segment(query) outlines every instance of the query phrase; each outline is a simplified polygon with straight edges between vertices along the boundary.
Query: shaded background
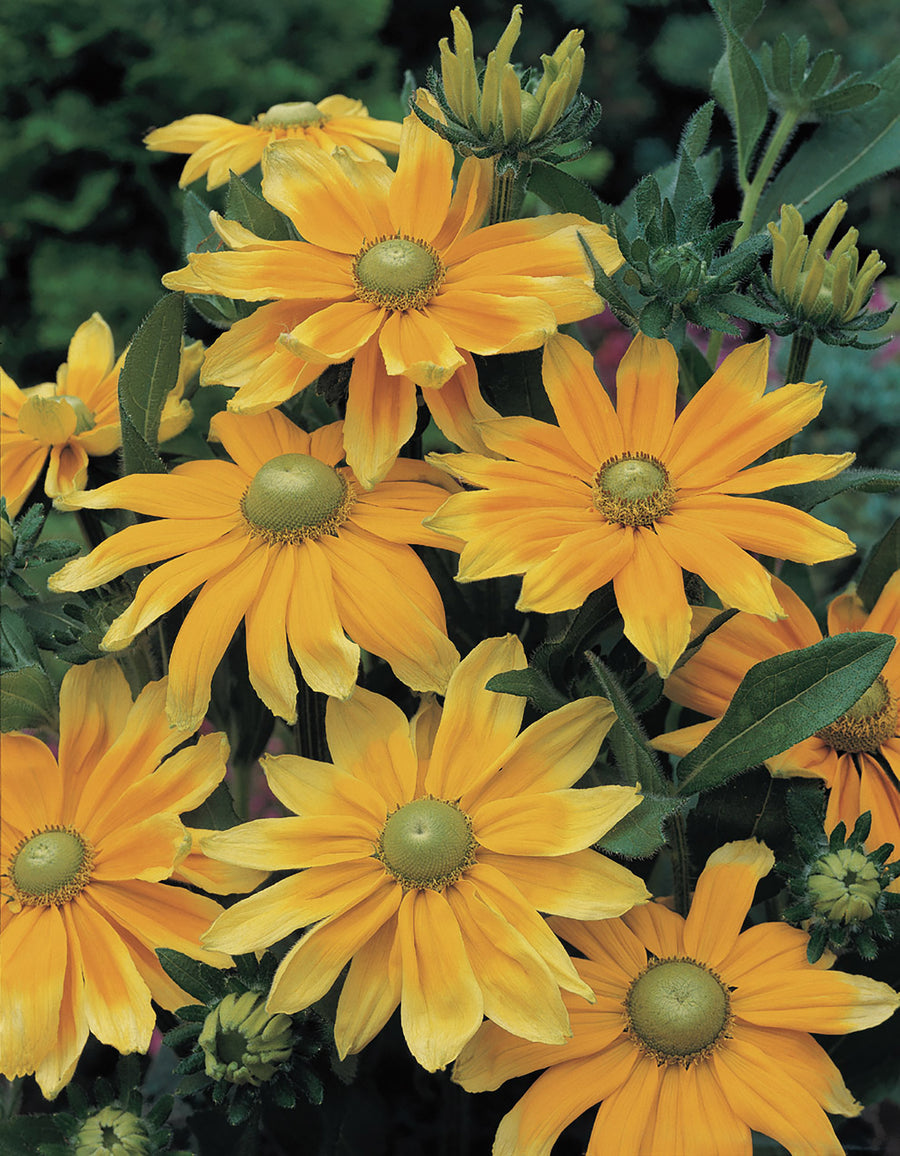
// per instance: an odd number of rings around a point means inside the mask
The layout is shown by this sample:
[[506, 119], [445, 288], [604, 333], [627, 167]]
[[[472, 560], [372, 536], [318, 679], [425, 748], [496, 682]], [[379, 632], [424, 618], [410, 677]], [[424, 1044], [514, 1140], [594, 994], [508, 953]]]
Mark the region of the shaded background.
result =
[[[0, 361], [21, 387], [52, 378], [75, 328], [96, 309], [110, 322], [120, 349], [161, 293], [160, 274], [180, 264], [180, 198], [176, 180], [185, 159], [146, 151], [140, 142], [148, 129], [198, 111], [246, 122], [276, 102], [319, 98], [335, 91], [366, 100], [373, 115], [399, 119], [404, 113], [398, 97], [406, 68], [422, 83], [441, 36], [450, 35], [449, 7], [422, 0], [290, 0], [249, 13], [245, 0], [200, 0], [189, 5], [167, 0], [0, 0], [0, 90], [7, 115], [0, 125], [2, 277], [9, 290], [0, 323]], [[585, 28], [588, 60], [583, 89], [603, 103], [604, 114], [595, 139], [600, 150], [577, 171], [595, 181], [602, 198], [616, 204], [639, 176], [672, 158], [684, 120], [707, 96], [710, 71], [720, 52], [720, 34], [704, 0], [528, 0], [516, 60], [536, 64], [572, 26]], [[815, 50], [831, 47], [843, 53], [845, 71], [875, 71], [900, 39], [900, 6], [893, 0], [789, 0], [770, 7], [752, 31], [751, 41], [807, 32]], [[896, 175], [856, 193], [847, 220], [862, 225], [861, 247], [878, 247], [895, 270], [900, 241], [890, 216], [898, 201]], [[482, 52], [492, 47], [510, 15], [508, 0], [472, 0], [463, 6]], [[720, 200], [721, 213], [734, 213], [738, 202], [727, 171], [732, 198]], [[715, 127], [723, 144], [729, 139], [723, 117]]]

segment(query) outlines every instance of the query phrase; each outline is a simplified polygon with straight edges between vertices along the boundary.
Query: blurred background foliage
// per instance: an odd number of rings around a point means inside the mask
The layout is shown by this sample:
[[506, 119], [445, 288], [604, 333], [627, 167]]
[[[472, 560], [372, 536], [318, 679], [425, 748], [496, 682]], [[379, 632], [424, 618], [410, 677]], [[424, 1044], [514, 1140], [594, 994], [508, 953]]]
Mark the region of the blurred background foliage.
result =
[[[160, 294], [159, 275], [180, 264], [181, 198], [176, 183], [184, 158], [146, 153], [141, 142], [148, 129], [198, 111], [245, 122], [278, 101], [319, 98], [335, 91], [366, 100], [373, 115], [400, 119], [404, 69], [410, 69], [420, 84], [436, 58], [437, 40], [450, 32], [449, 7], [419, 0], [293, 0], [252, 10], [243, 0], [144, 3], [140, 0], [0, 0], [0, 90], [7, 113], [0, 125], [0, 161], [6, 206], [0, 218], [3, 278], [10, 291], [0, 324], [0, 361], [21, 387], [52, 378], [76, 326], [97, 309], [108, 319], [121, 347]], [[516, 58], [534, 64], [572, 27], [585, 28], [588, 59], [584, 90], [604, 104], [594, 152], [574, 169], [612, 203], [621, 202], [637, 178], [673, 158], [683, 123], [708, 94], [709, 76], [721, 49], [719, 30], [704, 0], [528, 0]], [[768, 8], [751, 30], [750, 42], [806, 32], [815, 50], [832, 47], [843, 55], [843, 71], [871, 72], [888, 60], [889, 46], [900, 41], [900, 8], [894, 0], [786, 0]], [[861, 227], [860, 249], [876, 247], [896, 271], [900, 240], [890, 221], [900, 185], [896, 175], [854, 193], [847, 220]], [[461, 5], [476, 32], [476, 50], [492, 47], [510, 14], [509, 0], [471, 0]], [[738, 201], [727, 166], [720, 213], [733, 214]], [[727, 124], [723, 115], [714, 128], [727, 146]]]

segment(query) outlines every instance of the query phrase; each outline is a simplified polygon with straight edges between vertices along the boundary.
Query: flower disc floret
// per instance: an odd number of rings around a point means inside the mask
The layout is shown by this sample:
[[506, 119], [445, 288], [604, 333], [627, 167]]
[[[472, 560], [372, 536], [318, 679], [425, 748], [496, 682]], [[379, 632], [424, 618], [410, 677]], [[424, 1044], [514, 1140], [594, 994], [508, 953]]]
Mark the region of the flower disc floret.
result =
[[46, 906], [63, 904], [75, 898], [87, 885], [94, 859], [94, 851], [88, 840], [71, 826], [50, 828], [33, 833], [22, 841], [11, 857], [8, 873], [15, 895], [23, 906]]
[[836, 720], [816, 733], [816, 735], [837, 751], [849, 753], [877, 753], [883, 744], [895, 735], [897, 727], [897, 702], [883, 676], [878, 675], [871, 685], [850, 708]]
[[286, 129], [296, 126], [308, 127], [321, 125], [327, 122], [329, 118], [315, 103], [309, 101], [281, 103], [271, 106], [266, 112], [259, 115], [256, 120], [257, 127], [264, 129]]
[[297, 543], [309, 538], [316, 539], [325, 534], [335, 534], [339, 526], [347, 519], [353, 500], [352, 488], [337, 470], [311, 455], [299, 454], [284, 454], [270, 460], [259, 469], [241, 500], [241, 510], [252, 532], [272, 544]]
[[411, 801], [389, 815], [376, 845], [376, 856], [390, 873], [405, 887], [440, 891], [459, 880], [466, 870], [474, 864], [477, 843], [472, 832], [472, 820], [455, 803], [429, 797]]
[[604, 463], [593, 478], [592, 494], [595, 507], [611, 522], [616, 522], [623, 526], [648, 526], [669, 512], [675, 499], [675, 488], [663, 463], [651, 455], [643, 453], [618, 454]]
[[655, 959], [631, 984], [626, 999], [630, 1035], [638, 1044], [661, 1064], [677, 1063], [685, 1066], [710, 1054], [727, 1029], [730, 1016], [729, 994], [719, 977], [710, 969], [690, 958]]
[[370, 304], [396, 311], [421, 308], [429, 302], [439, 290], [446, 274], [446, 270], [437, 251], [425, 241], [404, 236], [381, 238], [363, 248], [354, 259], [352, 272], [358, 298]]

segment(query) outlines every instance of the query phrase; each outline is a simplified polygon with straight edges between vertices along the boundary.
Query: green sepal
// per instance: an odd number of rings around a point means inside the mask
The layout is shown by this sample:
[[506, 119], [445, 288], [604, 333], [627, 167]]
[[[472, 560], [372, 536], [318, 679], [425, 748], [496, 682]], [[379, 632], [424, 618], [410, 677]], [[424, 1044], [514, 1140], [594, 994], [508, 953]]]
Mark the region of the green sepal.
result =
[[166, 467], [157, 452], [160, 419], [166, 398], [177, 382], [181, 356], [184, 321], [184, 299], [182, 294], [169, 294], [160, 300], [143, 322], [132, 339], [119, 378], [118, 393], [122, 438], [123, 474], [166, 472]]
[[834, 721], [860, 697], [883, 667], [897, 640], [890, 635], [862, 631], [828, 638], [802, 649], [775, 656], [751, 667], [737, 689], [724, 716], [695, 749], [683, 757], [679, 763], [677, 793], [682, 796], [708, 790], [782, 752]]
[[857, 579], [857, 593], [866, 609], [871, 611], [890, 577], [900, 568], [900, 518], [898, 518], [880, 541], [872, 549], [862, 566]]
[[44, 669], [35, 643], [20, 615], [10, 608], [4, 608], [5, 612], [0, 619], [0, 729], [4, 732], [23, 729], [55, 728], [58, 716], [58, 698], [56, 688]]

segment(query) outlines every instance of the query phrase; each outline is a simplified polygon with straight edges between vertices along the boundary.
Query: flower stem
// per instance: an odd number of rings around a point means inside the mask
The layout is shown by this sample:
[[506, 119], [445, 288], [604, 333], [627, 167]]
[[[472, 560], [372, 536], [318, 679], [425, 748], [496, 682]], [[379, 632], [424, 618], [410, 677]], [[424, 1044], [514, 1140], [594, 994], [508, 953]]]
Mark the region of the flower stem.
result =
[[[751, 182], [747, 184], [743, 179], [744, 195], [739, 217], [740, 224], [732, 243], [732, 249], [736, 248], [752, 234], [754, 221], [760, 198], [781, 154], [797, 124], [800, 111], [792, 110], [783, 115], [774, 128], [770, 141]], [[720, 331], [711, 334], [707, 352], [707, 362], [714, 370], [722, 345], [723, 335]]]
[[679, 811], [672, 815], [670, 821], [671, 847], [674, 877], [674, 901], [676, 911], [683, 916], [687, 916], [690, 905], [689, 898], [689, 874], [690, 868], [684, 816]]
[[516, 198], [516, 170], [508, 169], [498, 174], [495, 161], [491, 199], [489, 224], [494, 224], [512, 219], [514, 205]]
[[785, 383], [793, 383], [803, 381], [807, 368], [814, 342], [813, 337], [797, 332], [793, 337], [786, 370]]

